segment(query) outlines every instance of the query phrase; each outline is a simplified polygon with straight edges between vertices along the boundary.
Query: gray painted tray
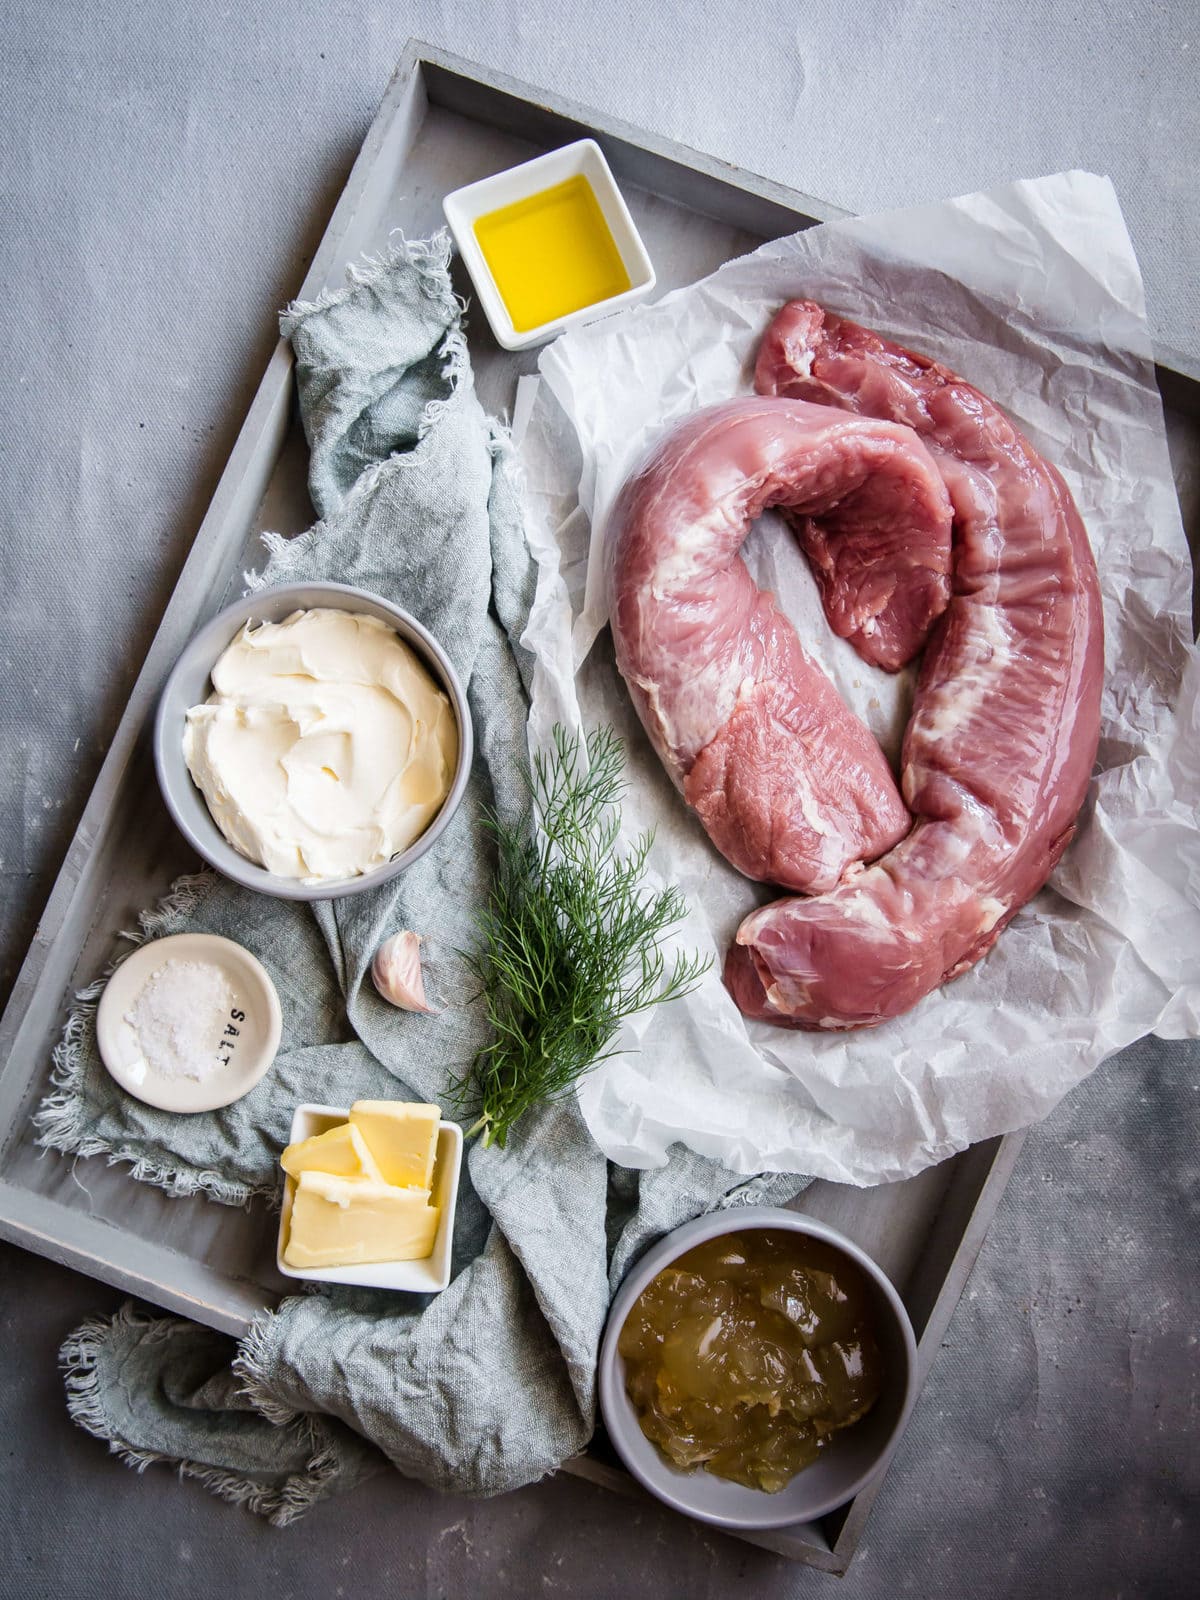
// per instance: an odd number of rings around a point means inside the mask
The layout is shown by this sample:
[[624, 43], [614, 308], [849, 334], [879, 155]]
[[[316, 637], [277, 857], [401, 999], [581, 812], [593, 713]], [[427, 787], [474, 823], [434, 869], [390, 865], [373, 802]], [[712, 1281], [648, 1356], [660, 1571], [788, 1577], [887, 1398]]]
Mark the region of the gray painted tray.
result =
[[[100, 973], [139, 909], [161, 896], [174, 876], [194, 866], [158, 797], [148, 746], [149, 713], [170, 666], [193, 631], [240, 591], [241, 573], [259, 561], [258, 531], [297, 532], [314, 519], [305, 488], [307, 450], [293, 415], [291, 349], [281, 342], [268, 367], [151, 649], [70, 848], [0, 1027], [0, 1235], [159, 1305], [235, 1335], [286, 1290], [273, 1267], [275, 1220], [264, 1206], [241, 1212], [196, 1198], [174, 1201], [97, 1158], [74, 1163], [36, 1151], [28, 1127], [72, 993]], [[299, 295], [307, 299], [342, 280], [345, 264], [381, 246], [392, 228], [417, 237], [441, 225], [441, 195], [466, 182], [587, 133], [601, 141], [659, 269], [659, 292], [692, 281], [765, 240], [843, 214], [829, 206], [426, 47], [412, 44], [388, 89]], [[820, 1181], [797, 1204], [845, 1231], [878, 1259], [903, 1293], [918, 1334], [922, 1380], [936, 1353], [1019, 1151], [1022, 1134], [986, 1142], [908, 1182], [865, 1191]], [[817, 1523], [752, 1537], [754, 1542], [830, 1572], [847, 1569], [879, 1481], [848, 1506]], [[534, 369], [536, 356], [501, 352], [475, 317], [470, 339], [480, 395], [489, 410], [511, 410], [517, 375]], [[642, 1494], [600, 1439], [567, 1469], [623, 1494]], [[1200, 374], [1174, 356], [1163, 386], [1177, 409], [1174, 425], [1194, 435]]]

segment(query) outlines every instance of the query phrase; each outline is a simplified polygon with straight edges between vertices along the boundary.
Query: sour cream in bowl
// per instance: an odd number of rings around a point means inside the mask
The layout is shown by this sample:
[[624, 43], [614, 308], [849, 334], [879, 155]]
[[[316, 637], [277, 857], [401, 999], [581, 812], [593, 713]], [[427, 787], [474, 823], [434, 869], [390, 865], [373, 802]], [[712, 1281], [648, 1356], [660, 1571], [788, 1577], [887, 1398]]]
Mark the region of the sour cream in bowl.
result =
[[465, 696], [446, 652], [415, 618], [383, 598], [338, 584], [308, 584], [260, 591], [220, 613], [192, 640], [164, 686], [155, 723], [156, 767], [165, 801], [182, 833], [211, 865], [244, 886], [285, 898], [312, 900], [359, 892], [394, 877], [435, 842], [461, 799], [469, 771], [473, 738]]

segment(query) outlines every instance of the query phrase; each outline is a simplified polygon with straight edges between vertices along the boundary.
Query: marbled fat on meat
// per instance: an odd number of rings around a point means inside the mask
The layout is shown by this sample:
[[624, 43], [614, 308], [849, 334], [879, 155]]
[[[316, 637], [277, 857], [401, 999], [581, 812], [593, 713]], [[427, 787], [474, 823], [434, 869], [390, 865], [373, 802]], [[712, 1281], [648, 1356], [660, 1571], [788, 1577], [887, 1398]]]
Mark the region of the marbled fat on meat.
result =
[[[953, 593], [925, 652], [902, 758], [902, 793], [916, 820], [911, 832], [875, 864], [847, 876], [829, 893], [775, 902], [745, 919], [726, 961], [726, 982], [743, 1013], [791, 1026], [842, 1029], [875, 1024], [899, 1014], [982, 957], [1010, 917], [1042, 886], [1071, 837], [1097, 751], [1103, 655], [1102, 610], [1095, 564], [1082, 521], [1062, 479], [991, 401], [952, 372], [806, 302], [792, 302], [779, 313], [760, 346], [756, 377], [758, 390], [907, 425], [929, 446], [954, 508]], [[826, 594], [831, 612], [845, 602]]]
[[931, 454], [909, 428], [787, 398], [745, 398], [699, 411], [671, 432], [624, 487], [615, 511], [612, 542], [612, 625], [617, 661], [647, 732], [671, 776], [721, 852], [748, 877], [806, 891], [832, 890], [850, 865], [882, 855], [908, 832], [912, 822], [884, 757], [865, 725], [847, 708], [768, 594], [759, 591], [738, 553], [755, 517], [770, 505], [786, 509], [820, 574], [830, 620], [866, 657], [897, 665], [918, 651], [949, 599], [951, 506]]

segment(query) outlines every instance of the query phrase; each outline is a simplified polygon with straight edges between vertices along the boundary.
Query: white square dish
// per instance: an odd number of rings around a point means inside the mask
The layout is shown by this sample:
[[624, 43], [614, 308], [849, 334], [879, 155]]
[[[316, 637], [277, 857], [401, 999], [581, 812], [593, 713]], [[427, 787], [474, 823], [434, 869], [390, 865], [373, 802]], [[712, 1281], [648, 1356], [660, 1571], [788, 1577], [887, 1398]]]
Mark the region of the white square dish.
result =
[[[642, 300], [654, 288], [656, 277], [649, 255], [598, 143], [586, 138], [451, 192], [443, 201], [444, 214], [495, 337], [504, 350], [517, 350], [543, 343], [568, 328], [580, 325]], [[596, 198], [630, 280], [630, 289], [528, 329], [518, 332], [500, 294], [475, 233], [475, 221], [493, 211], [528, 198], [577, 176], [585, 176]]]
[[[438, 1123], [436, 1153], [431, 1196], [432, 1203], [440, 1208], [438, 1228], [431, 1256], [418, 1260], [370, 1263], [353, 1266], [299, 1269], [289, 1266], [284, 1259], [296, 1186], [292, 1176], [284, 1174], [284, 1191], [277, 1242], [276, 1265], [285, 1277], [328, 1283], [428, 1294], [443, 1291], [450, 1282], [453, 1234], [458, 1183], [462, 1160], [463, 1134], [458, 1124], [443, 1120]], [[290, 1135], [292, 1144], [326, 1131], [349, 1120], [350, 1109], [303, 1102], [294, 1111]]]

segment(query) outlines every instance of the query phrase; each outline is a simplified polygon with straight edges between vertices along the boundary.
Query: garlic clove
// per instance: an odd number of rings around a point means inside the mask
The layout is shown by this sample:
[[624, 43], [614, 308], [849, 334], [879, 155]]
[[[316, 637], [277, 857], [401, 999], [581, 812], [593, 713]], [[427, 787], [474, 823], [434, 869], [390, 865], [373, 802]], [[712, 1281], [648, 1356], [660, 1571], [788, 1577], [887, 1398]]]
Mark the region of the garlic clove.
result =
[[386, 939], [375, 954], [371, 970], [374, 985], [384, 1000], [405, 1011], [435, 1015], [437, 1010], [426, 1002], [420, 955], [421, 936], [411, 931], [402, 931]]

